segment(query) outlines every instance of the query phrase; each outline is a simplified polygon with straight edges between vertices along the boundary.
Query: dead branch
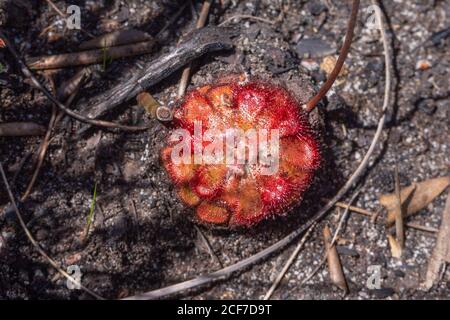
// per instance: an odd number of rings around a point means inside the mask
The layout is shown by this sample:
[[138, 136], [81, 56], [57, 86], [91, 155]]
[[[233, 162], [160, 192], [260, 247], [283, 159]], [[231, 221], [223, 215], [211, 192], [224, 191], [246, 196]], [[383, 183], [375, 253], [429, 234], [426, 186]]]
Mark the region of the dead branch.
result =
[[320, 100], [324, 97], [335, 81], [339, 74], [341, 70], [350, 49], [353, 37], [355, 25], [356, 25], [359, 7], [360, 1], [358, 0], [353, 0], [352, 6], [352, 10], [348, 25], [344, 43], [335, 66], [333, 70], [326, 81], [321, 87], [316, 95], [306, 104], [305, 109], [306, 112], [311, 112], [315, 107]]
[[349, 289], [345, 277], [340, 259], [336, 247], [332, 242], [331, 233], [329, 227], [325, 226], [323, 230], [323, 234], [326, 251], [327, 260], [328, 262], [328, 266], [331, 282], [338, 287], [344, 291], [344, 293], [348, 293]]
[[139, 30], [133, 29], [129, 29], [125, 30], [119, 30], [109, 33], [100, 36], [90, 40], [84, 42], [79, 45], [79, 50], [86, 50], [107, 48], [142, 42], [153, 41], [153, 37], [145, 32]]

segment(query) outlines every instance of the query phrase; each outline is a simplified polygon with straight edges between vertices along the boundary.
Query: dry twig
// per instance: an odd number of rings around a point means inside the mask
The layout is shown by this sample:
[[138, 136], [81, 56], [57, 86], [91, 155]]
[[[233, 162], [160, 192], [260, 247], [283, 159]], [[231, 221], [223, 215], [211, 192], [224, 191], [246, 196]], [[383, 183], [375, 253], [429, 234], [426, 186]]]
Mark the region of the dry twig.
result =
[[[63, 18], [67, 18], [67, 14], [63, 12], [50, 0], [46, 0], [49, 5], [56, 11], [59, 16]], [[87, 31], [83, 28], [80, 29], [80, 30], [87, 35], [92, 38], [94, 38], [94, 35], [91, 33]]]
[[349, 208], [359, 194], [361, 190], [356, 191], [350, 200], [350, 201], [347, 207], [345, 207], [345, 209], [342, 215], [339, 220], [338, 227], [337, 227], [334, 235], [330, 244], [331, 245], [333, 246], [335, 243], [337, 239], [339, 233], [348, 215], [350, 208]]
[[[372, 212], [365, 209], [354, 206], [342, 202], [338, 202], [334, 205], [337, 207], [343, 208], [347, 208], [348, 207], [350, 211], [366, 216], [372, 219], [377, 215], [377, 212]], [[415, 223], [409, 222], [404, 224], [406, 227], [414, 229], [431, 233], [436, 233], [439, 231], [435, 228], [426, 226], [419, 225]]]
[[256, 16], [249, 15], [243, 14], [238, 14], [228, 18], [221, 23], [220, 22], [219, 26], [223, 26], [231, 22], [236, 19], [246, 19], [259, 21], [264, 22], [271, 25], [273, 25], [277, 22], [274, 21]]
[[28, 185], [26, 190], [22, 196], [20, 200], [22, 201], [26, 200], [31, 192], [38, 175], [44, 159], [49, 144], [51, 133], [53, 129], [55, 122], [57, 114], [57, 109], [54, 105], [52, 108], [52, 112], [51, 116], [45, 136], [40, 145], [38, 151], [37, 163], [31, 179]]
[[[51, 133], [55, 124], [56, 119], [57, 115], [57, 108], [54, 104], [52, 107], [52, 112], [45, 136], [40, 145], [38, 151], [37, 161], [36, 166], [31, 179], [25, 191], [20, 200], [24, 201], [27, 199], [31, 192], [41, 168], [48, 146], [49, 146]], [[53, 79], [50, 77], [50, 81], [52, 85], [52, 88], [54, 92], [56, 91]]]
[[[232, 28], [206, 27], [195, 31], [186, 36], [176, 49], [169, 53], [161, 56], [145, 65], [144, 69], [139, 71], [124, 83], [118, 85], [105, 92], [98, 95], [94, 100], [99, 102], [92, 105], [88, 105], [85, 109], [90, 118], [95, 118], [105, 114], [108, 111], [126, 101], [134, 98], [141, 92], [149, 88], [165, 78], [191, 61], [207, 53], [220, 50], [231, 49], [233, 45], [231, 38], [237, 35], [238, 31]], [[85, 126], [78, 132], [80, 133], [86, 130], [90, 126]]]

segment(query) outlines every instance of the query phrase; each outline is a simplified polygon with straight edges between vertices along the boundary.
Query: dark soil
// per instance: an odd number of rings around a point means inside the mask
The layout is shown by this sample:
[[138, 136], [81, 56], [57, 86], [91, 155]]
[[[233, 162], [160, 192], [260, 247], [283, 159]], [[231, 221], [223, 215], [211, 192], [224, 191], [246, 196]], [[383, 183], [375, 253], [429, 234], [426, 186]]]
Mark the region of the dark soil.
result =
[[[32, 233], [46, 251], [66, 268], [70, 265], [80, 265], [83, 285], [108, 298], [119, 298], [165, 286], [222, 268], [208, 252], [186, 210], [177, 199], [172, 186], [160, 163], [159, 152], [170, 129], [147, 117], [132, 101], [109, 114], [108, 118], [122, 123], [151, 124], [151, 129], [141, 133], [119, 133], [94, 128], [81, 136], [75, 135], [80, 123], [64, 117], [55, 130], [48, 153], [32, 195], [19, 207]], [[375, 212], [381, 209], [378, 199], [380, 194], [393, 191], [393, 170], [398, 163], [401, 185], [449, 174], [449, 79], [450, 61], [448, 40], [426, 42], [435, 33], [448, 28], [449, 2], [437, 1], [383, 1], [389, 25], [389, 35], [394, 55], [394, 110], [390, 110], [387, 125], [367, 173], [359, 186], [362, 190], [355, 205]], [[346, 64], [346, 75], [340, 78], [320, 108], [324, 161], [312, 187], [301, 204], [286, 216], [264, 222], [249, 230], [220, 231], [201, 228], [223, 266], [229, 265], [265, 248], [298, 227], [320, 207], [322, 198], [331, 198], [358, 165], [372, 140], [380, 113], [384, 89], [384, 57], [378, 31], [366, 27], [370, 1], [362, 1], [356, 37]], [[195, 65], [191, 86], [213, 81], [217, 75], [233, 72], [245, 72], [253, 78], [270, 78], [298, 93], [310, 85], [319, 86], [327, 76], [318, 67], [324, 56], [337, 53], [343, 39], [350, 10], [349, 1], [285, 1], [253, 0], [247, 1], [223, 0], [214, 3], [208, 24], [216, 25], [237, 14], [254, 15], [275, 23], [241, 19], [238, 23], [243, 33], [235, 40], [236, 50], [202, 57]], [[339, 250], [350, 289], [347, 299], [398, 299], [449, 298], [450, 270], [428, 293], [420, 289], [436, 235], [411, 229], [406, 231], [406, 251], [403, 260], [392, 258], [383, 224], [374, 224], [366, 217], [351, 213], [341, 235]], [[31, 246], [10, 209], [5, 190], [2, 185], [0, 196], [0, 299], [90, 299], [82, 290], [69, 290], [64, 279]], [[64, 29], [64, 21], [43, 1], [2, 1], [0, 5], [0, 22], [22, 56], [28, 57], [76, 50], [78, 44], [89, 37], [81, 31]], [[118, 29], [134, 27], [155, 35], [184, 1], [159, 0], [151, 1], [74, 1], [82, 10], [82, 27], [95, 35]], [[327, 268], [323, 268], [305, 285], [299, 285], [323, 258], [322, 227], [328, 223], [334, 231], [337, 225], [337, 211], [332, 211], [315, 230], [274, 294], [275, 299], [343, 299], [342, 292], [330, 284]], [[53, 108], [43, 94], [31, 88], [7, 50], [0, 48], [0, 100], [0, 122], [31, 121], [47, 126]], [[267, 291], [293, 249], [289, 247], [271, 258], [225, 281], [178, 296], [196, 299], [261, 299]], [[77, 96], [76, 109], [84, 109], [90, 98], [124, 80], [141, 65], [174, 48], [180, 36], [193, 29], [196, 20], [188, 6], [180, 17], [163, 35], [164, 39], [154, 54], [112, 61], [103, 72], [98, 70]], [[20, 138], [1, 137], [0, 158], [17, 197], [23, 193], [33, 172], [32, 160], [20, 165], [26, 155], [35, 154], [42, 137]], [[177, 72], [149, 91], [159, 102], [174, 106], [181, 72]], [[441, 194], [428, 208], [409, 220], [423, 225], [438, 228], [446, 196]], [[94, 222], [86, 243], [79, 242], [85, 226], [95, 183], [98, 196]], [[381, 265], [382, 289], [372, 291], [366, 285], [370, 265]], [[57, 86], [74, 73], [74, 68], [52, 72]], [[431, 67], [423, 71], [416, 67], [419, 60], [429, 60]], [[201, 1], [196, 1], [194, 10], [200, 12]], [[65, 1], [54, 1], [62, 9]], [[302, 56], [306, 51], [312, 54], [309, 59]], [[53, 23], [51, 31], [42, 31]], [[314, 38], [321, 41], [302, 41]]]

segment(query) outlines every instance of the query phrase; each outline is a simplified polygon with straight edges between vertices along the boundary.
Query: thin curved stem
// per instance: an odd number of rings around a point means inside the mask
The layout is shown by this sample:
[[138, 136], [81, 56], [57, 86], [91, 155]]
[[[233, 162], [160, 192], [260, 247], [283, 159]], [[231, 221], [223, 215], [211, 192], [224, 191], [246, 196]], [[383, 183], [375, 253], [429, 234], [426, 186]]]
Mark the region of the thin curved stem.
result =
[[251, 256], [224, 268], [208, 274], [201, 275], [196, 278], [158, 289], [125, 298], [130, 300], [158, 299], [173, 294], [179, 293], [184, 290], [191, 289], [220, 280], [225, 279], [235, 272], [240, 271], [253, 265], [267, 258], [271, 255], [285, 247], [302, 234], [314, 224], [326, 215], [327, 212], [354, 186], [368, 166], [370, 157], [371, 157], [380, 138], [384, 127], [387, 111], [390, 104], [391, 74], [391, 61], [384, 24], [380, 17], [380, 26], [381, 38], [384, 46], [385, 64], [385, 85], [383, 105], [375, 134], [369, 147], [361, 162], [353, 173], [346, 182], [332, 199], [304, 224], [277, 242]]

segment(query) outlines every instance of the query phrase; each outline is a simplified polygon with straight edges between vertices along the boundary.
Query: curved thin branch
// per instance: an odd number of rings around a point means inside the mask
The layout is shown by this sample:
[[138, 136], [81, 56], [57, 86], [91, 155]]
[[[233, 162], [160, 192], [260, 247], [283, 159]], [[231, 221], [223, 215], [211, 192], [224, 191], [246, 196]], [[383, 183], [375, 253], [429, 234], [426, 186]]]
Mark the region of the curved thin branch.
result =
[[387, 111], [390, 104], [391, 74], [391, 61], [390, 54], [383, 22], [381, 18], [381, 37], [383, 42], [385, 59], [385, 82], [384, 99], [382, 108], [376, 131], [367, 152], [359, 165], [344, 185], [330, 201], [322, 208], [309, 220], [298, 229], [292, 232], [277, 242], [265, 249], [249, 257], [229, 266], [209, 274], [199, 276], [193, 279], [151, 291], [126, 298], [130, 300], [157, 299], [186, 290], [194, 288], [220, 280], [225, 279], [235, 272], [242, 270], [255, 264], [267, 258], [271, 255], [285, 247], [314, 224], [321, 219], [358, 180], [369, 164], [369, 161], [380, 138], [384, 127]]
[[306, 104], [305, 111], [308, 112], [312, 111], [320, 100], [324, 97], [335, 81], [339, 74], [347, 56], [352, 42], [355, 27], [358, 14], [360, 0], [353, 0], [352, 9], [351, 15], [349, 20], [346, 34], [344, 43], [341, 49], [341, 51], [335, 66], [329, 77], [319, 90], [317, 94]]

